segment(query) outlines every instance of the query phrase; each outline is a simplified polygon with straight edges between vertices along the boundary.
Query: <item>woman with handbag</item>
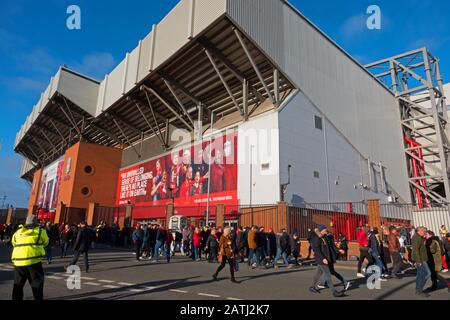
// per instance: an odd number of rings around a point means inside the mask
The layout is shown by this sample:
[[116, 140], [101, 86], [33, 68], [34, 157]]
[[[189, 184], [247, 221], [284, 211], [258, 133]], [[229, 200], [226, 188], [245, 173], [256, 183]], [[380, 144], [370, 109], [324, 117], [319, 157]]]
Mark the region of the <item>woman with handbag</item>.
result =
[[220, 249], [218, 258], [220, 265], [214, 275], [212, 276], [214, 280], [218, 281], [217, 277], [219, 273], [225, 266], [228, 261], [231, 277], [231, 282], [236, 283], [241, 283], [235, 279], [234, 274], [235, 265], [234, 252], [233, 242], [231, 238], [231, 228], [227, 226], [224, 230], [219, 242], [219, 249]]

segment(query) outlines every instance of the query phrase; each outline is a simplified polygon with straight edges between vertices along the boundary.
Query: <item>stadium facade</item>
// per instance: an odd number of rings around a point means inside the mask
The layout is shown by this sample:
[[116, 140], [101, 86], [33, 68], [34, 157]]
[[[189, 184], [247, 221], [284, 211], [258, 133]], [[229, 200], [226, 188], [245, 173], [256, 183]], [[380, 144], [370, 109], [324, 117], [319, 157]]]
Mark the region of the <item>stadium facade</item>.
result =
[[[129, 204], [144, 208], [138, 213], [143, 218], [161, 216], [157, 208], [173, 200], [179, 207], [222, 204], [230, 206], [273, 204], [283, 200], [293, 204], [347, 202], [378, 199], [382, 202], [416, 203], [423, 207], [445, 204], [449, 200], [448, 179], [447, 112], [437, 60], [424, 48], [365, 67], [360, 64], [289, 3], [282, 0], [182, 0], [172, 10], [102, 81], [92, 79], [66, 67], [60, 68], [17, 134], [14, 150], [25, 157], [21, 177], [32, 182], [29, 211], [43, 208], [56, 213], [56, 221], [63, 221], [68, 208], [86, 210], [94, 203], [103, 206], [120, 206]], [[406, 84], [393, 81], [400, 75], [422, 83], [405, 89]], [[400, 60], [411, 55], [421, 61], [409, 66]], [[407, 144], [405, 137], [418, 144]], [[372, 71], [387, 66], [387, 71]], [[419, 75], [419, 68], [424, 68], [424, 75]], [[423, 139], [432, 141], [426, 147]]]

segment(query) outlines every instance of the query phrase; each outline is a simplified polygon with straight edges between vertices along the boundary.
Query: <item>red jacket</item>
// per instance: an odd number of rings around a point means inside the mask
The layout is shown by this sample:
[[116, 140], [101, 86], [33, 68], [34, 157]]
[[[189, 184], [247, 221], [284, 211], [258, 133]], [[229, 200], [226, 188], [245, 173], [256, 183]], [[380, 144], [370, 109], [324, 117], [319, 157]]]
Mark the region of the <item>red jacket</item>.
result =
[[193, 244], [195, 247], [199, 247], [201, 246], [202, 238], [200, 233], [195, 233], [194, 231], [193, 238]]
[[368, 236], [364, 230], [360, 229], [358, 230], [357, 231], [357, 241], [360, 247], [368, 247]]

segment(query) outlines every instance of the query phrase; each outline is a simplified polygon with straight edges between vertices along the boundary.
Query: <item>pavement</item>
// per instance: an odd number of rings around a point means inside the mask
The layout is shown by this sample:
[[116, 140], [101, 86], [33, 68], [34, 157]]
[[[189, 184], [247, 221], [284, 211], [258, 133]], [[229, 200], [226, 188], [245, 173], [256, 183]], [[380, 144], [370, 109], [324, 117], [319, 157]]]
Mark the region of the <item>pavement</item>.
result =
[[[71, 255], [63, 259], [59, 258], [56, 251], [53, 264], [47, 265], [44, 261], [44, 268], [46, 273], [44, 295], [46, 300], [196, 300], [323, 300], [334, 299], [329, 289], [322, 290], [320, 294], [311, 294], [308, 290], [316, 270], [315, 266], [306, 261], [302, 267], [288, 269], [280, 265], [278, 272], [274, 269], [261, 270], [248, 268], [246, 264], [241, 264], [240, 269], [236, 274], [236, 279], [242, 283], [237, 284], [230, 282], [228, 266], [219, 274], [219, 281], [213, 281], [211, 277], [219, 264], [203, 261], [195, 262], [185, 256], [175, 256], [169, 264], [162, 257], [160, 262], [137, 261], [131, 250], [104, 248], [93, 249], [90, 253], [90, 273], [83, 272], [82, 257], [80, 257], [81, 267], [80, 289], [69, 289], [67, 283], [72, 283], [71, 274], [65, 272], [64, 267], [70, 261]], [[347, 296], [339, 299], [348, 300], [450, 300], [450, 295], [443, 285], [428, 298], [423, 298], [415, 295], [415, 271], [407, 272], [403, 279], [391, 279], [381, 283], [381, 289], [368, 289], [365, 279], [356, 279], [356, 264], [353, 260], [345, 262], [338, 262], [335, 269], [351, 282], [351, 286], [347, 292]], [[14, 269], [9, 260], [11, 249], [4, 244], [0, 244], [0, 300], [9, 300], [12, 292]], [[25, 290], [25, 299], [32, 299], [31, 288], [26, 283]]]

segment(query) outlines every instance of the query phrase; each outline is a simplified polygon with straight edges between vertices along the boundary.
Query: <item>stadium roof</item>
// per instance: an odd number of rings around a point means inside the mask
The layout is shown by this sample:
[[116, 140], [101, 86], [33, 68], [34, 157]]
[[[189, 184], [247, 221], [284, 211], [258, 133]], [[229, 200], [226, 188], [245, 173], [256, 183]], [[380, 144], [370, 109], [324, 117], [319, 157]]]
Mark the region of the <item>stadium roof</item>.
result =
[[17, 135], [14, 149], [38, 165], [48, 164], [62, 155], [69, 146], [80, 140], [115, 147], [127, 147], [132, 146], [146, 137], [155, 136], [164, 144], [163, 134], [168, 125], [193, 131], [198, 120], [208, 121], [212, 112], [220, 117], [238, 113], [244, 121], [267, 99], [276, 107], [295, 87], [282, 72], [225, 14], [224, 1], [181, 1], [158, 25], [154, 25], [152, 30], [101, 83], [64, 67], [59, 69]]

